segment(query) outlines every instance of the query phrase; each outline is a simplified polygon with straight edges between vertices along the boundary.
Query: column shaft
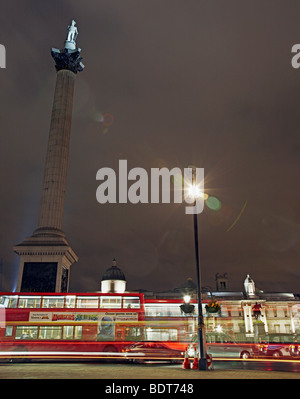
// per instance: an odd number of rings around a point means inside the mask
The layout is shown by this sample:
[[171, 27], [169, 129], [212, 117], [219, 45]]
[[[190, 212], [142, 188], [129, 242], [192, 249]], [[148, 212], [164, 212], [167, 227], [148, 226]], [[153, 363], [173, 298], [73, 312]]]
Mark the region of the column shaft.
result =
[[53, 105], [50, 128], [43, 183], [39, 216], [38, 227], [34, 234], [44, 233], [45, 229], [54, 233], [62, 234], [62, 225], [65, 197], [69, 149], [72, 113], [73, 98], [75, 75], [71, 70], [63, 69], [57, 72], [57, 77]]

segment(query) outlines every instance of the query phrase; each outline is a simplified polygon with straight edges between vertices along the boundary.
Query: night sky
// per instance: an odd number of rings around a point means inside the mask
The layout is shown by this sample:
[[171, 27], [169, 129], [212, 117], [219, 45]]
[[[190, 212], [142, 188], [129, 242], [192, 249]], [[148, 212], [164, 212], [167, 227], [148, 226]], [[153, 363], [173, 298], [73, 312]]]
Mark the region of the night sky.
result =
[[242, 291], [245, 275], [250, 274], [258, 288], [268, 291], [300, 291], [300, 69], [292, 69], [292, 45], [300, 42], [300, 4], [298, 0], [209, 0], [102, 0], [68, 1], [9, 0], [1, 1], [0, 24], [0, 43], [6, 47], [6, 68], [0, 71], [1, 131], [0, 154], [1, 203], [0, 214], [0, 256], [3, 260], [3, 290], [14, 290], [20, 260], [11, 248], [31, 235], [37, 226], [40, 197], [56, 74], [50, 51], [52, 47], [63, 48], [68, 26], [75, 18], [79, 32], [76, 45], [81, 48], [85, 70], [76, 76], [67, 189], [63, 230], [80, 260], [71, 267], [70, 291], [99, 291], [102, 274], [111, 264], [114, 257], [127, 278], [127, 289], [165, 290], [180, 286], [190, 277], [196, 278], [193, 235], [193, 217], [185, 214], [185, 204], [99, 204], [96, 200], [96, 174], [99, 168], [112, 167], [117, 173], [119, 159], [128, 160], [128, 168], [140, 167], [150, 172], [153, 167], [184, 168], [191, 164], [205, 169], [205, 192], [221, 200], [221, 210], [212, 210], [206, 205], [203, 213], [199, 215], [199, 238], [203, 285], [215, 288], [215, 274], [228, 272], [230, 289]]

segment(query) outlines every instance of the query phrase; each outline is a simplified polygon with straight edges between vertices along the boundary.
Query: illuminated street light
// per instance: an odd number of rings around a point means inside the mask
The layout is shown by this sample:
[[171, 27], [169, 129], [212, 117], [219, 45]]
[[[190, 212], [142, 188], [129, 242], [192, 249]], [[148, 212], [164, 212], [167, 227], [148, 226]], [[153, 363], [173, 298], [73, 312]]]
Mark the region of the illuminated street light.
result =
[[[198, 339], [199, 357], [199, 361], [198, 370], [207, 370], [206, 345], [205, 333], [204, 326], [202, 305], [201, 294], [201, 284], [200, 261], [199, 256], [198, 233], [198, 224], [197, 215], [195, 212], [193, 216], [194, 224], [194, 230], [195, 252], [196, 261], [197, 277], [197, 284], [198, 288], [197, 292], [198, 298], [198, 320], [197, 331]], [[196, 202], [197, 196], [204, 196], [204, 192], [203, 194], [196, 185], [196, 166], [189, 166], [189, 168], [192, 168], [192, 184], [189, 190], [189, 193], [192, 197], [196, 206]]]
[[188, 196], [192, 199], [198, 198], [202, 196], [203, 196], [203, 194], [202, 192], [198, 186], [194, 184], [193, 184], [188, 187]]
[[196, 185], [195, 182], [188, 185], [187, 184], [186, 193], [186, 197], [191, 199], [192, 201], [198, 198], [202, 198], [206, 201], [209, 197], [207, 193], [205, 193], [201, 190], [200, 185]]
[[183, 298], [185, 303], [187, 304], [190, 303], [191, 298], [190, 295], [185, 295]]
[[191, 299], [191, 297], [190, 295], [186, 295], [183, 297], [184, 303], [185, 304], [180, 305], [181, 312], [186, 315], [189, 314], [191, 314], [190, 315], [194, 313], [194, 308], [196, 307], [190, 303]]

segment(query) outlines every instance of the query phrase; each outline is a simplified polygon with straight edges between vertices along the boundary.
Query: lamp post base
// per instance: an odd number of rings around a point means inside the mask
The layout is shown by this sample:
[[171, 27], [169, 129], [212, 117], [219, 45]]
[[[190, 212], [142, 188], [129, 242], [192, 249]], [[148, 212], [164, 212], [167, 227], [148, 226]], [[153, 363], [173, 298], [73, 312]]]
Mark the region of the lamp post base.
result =
[[200, 358], [199, 361], [198, 370], [208, 370], [207, 363], [207, 359], [204, 359]]

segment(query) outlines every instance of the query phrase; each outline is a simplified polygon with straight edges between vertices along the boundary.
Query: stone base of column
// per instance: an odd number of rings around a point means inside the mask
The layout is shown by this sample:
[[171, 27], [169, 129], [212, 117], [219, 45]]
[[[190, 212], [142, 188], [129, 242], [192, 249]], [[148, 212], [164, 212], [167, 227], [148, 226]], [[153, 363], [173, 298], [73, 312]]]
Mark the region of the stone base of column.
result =
[[69, 284], [69, 271], [72, 264], [78, 261], [78, 257], [69, 245], [64, 235], [60, 236], [55, 234], [48, 234], [40, 235], [35, 232], [33, 236], [25, 239], [22, 243], [14, 247], [14, 252], [20, 256], [20, 265], [18, 281], [16, 289], [17, 292], [68, 292]]
[[50, 238], [55, 238], [59, 240], [62, 238], [66, 241], [66, 237], [64, 232], [62, 230], [55, 228], [43, 227], [39, 227], [41, 228], [37, 228], [33, 233], [32, 237], [29, 238], [29, 240], [33, 238], [34, 236], [34, 239], [38, 239], [38, 238], [42, 239], [48, 237], [46, 238], [52, 239]]

